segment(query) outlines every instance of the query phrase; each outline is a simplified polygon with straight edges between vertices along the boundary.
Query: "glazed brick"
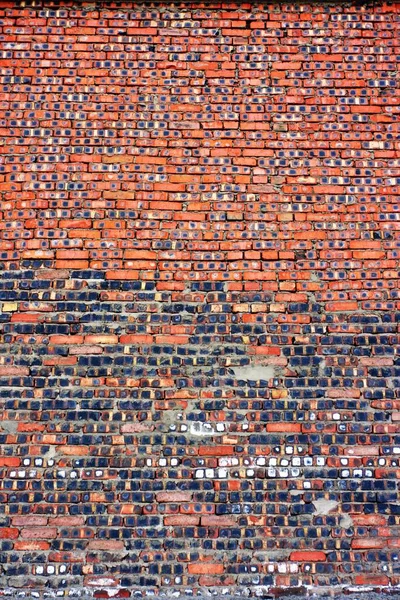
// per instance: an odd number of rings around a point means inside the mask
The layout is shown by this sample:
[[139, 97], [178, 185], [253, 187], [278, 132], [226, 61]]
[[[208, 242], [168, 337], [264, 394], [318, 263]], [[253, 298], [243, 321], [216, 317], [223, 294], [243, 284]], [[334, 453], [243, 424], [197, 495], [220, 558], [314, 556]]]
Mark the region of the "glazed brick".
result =
[[1, 596], [8, 598], [118, 598], [216, 595], [279, 598], [286, 594], [322, 597], [372, 588], [382, 594], [398, 588], [400, 438], [399, 291], [399, 7], [395, 2], [286, 4], [121, 2], [104, 0], [88, 3], [0, 0], [0, 403]]

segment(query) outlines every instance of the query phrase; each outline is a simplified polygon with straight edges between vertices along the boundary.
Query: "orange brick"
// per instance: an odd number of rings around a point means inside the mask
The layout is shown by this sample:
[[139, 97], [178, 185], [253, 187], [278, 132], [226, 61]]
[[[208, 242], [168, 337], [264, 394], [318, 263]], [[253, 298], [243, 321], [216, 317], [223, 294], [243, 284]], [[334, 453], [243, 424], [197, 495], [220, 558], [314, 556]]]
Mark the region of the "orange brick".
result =
[[324, 552], [320, 551], [293, 551], [290, 555], [290, 560], [296, 562], [321, 562], [326, 560], [326, 556]]

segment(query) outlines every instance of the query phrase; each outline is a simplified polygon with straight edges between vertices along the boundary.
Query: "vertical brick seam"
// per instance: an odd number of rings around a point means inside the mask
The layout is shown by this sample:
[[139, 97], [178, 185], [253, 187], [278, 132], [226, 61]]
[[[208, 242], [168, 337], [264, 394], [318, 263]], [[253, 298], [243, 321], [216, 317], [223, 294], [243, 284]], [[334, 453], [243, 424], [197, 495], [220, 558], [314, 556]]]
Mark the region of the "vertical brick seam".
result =
[[400, 506], [398, 488], [400, 444], [399, 289], [399, 3], [169, 3], [101, 2], [83, 4], [0, 1], [1, 70], [0, 179], [0, 302], [1, 316], [0, 391], [0, 596], [125, 598], [158, 593], [195, 594], [214, 590], [252, 596], [279, 595], [286, 589], [326, 591], [397, 586]]

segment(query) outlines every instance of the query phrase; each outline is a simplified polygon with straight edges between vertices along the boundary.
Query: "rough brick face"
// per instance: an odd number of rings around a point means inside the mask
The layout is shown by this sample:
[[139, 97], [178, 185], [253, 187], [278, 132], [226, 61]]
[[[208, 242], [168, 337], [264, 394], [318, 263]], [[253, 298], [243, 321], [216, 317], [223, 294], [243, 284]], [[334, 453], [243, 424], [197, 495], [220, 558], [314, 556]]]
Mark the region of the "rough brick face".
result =
[[398, 565], [400, 504], [398, 490], [400, 445], [399, 270], [399, 103], [399, 4], [325, 3], [163, 3], [105, 2], [17, 2], [0, 0], [1, 70], [0, 176], [1, 208], [0, 501], [1, 595], [60, 597], [128, 598], [139, 594], [217, 590], [254, 596], [279, 595], [283, 588], [348, 589], [355, 585], [377, 588], [400, 584]]

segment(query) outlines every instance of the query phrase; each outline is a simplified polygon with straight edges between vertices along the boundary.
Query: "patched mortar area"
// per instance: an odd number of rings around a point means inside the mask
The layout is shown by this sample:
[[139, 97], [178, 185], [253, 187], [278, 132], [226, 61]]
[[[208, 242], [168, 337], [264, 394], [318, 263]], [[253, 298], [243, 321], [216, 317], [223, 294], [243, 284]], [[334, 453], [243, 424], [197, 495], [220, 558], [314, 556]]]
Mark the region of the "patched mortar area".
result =
[[[339, 526], [344, 529], [350, 529], [353, 525], [353, 520], [349, 514], [341, 513], [340, 503], [337, 501], [324, 498], [313, 499], [312, 502], [314, 509], [312, 513], [313, 516], [326, 516], [333, 514], [340, 517], [339, 522]], [[304, 496], [305, 490], [291, 489], [289, 493], [293, 498], [295, 500]]]
[[[211, 438], [220, 436], [229, 431], [229, 425], [223, 422], [193, 420], [194, 416], [199, 415], [198, 408], [200, 400], [193, 397], [187, 400], [187, 407], [183, 410], [162, 410], [161, 416], [162, 430], [181, 432], [186, 436], [197, 438], [207, 437]], [[232, 394], [236, 394], [236, 384], [232, 384], [231, 374], [239, 384], [251, 387], [255, 384], [259, 386], [274, 390], [275, 398], [280, 398], [279, 387], [282, 380], [284, 360], [275, 361], [282, 364], [269, 365], [266, 359], [257, 361], [251, 359], [248, 365], [233, 366], [229, 365], [225, 377], [221, 381], [221, 387], [225, 385], [225, 378], [229, 381], [229, 389], [232, 389]], [[246, 434], [249, 427], [247, 417], [245, 416], [240, 422], [241, 433]], [[196, 374], [203, 374], [206, 370], [200, 366]], [[286, 389], [284, 398], [288, 397]]]
[[[339, 508], [340, 511], [340, 504], [338, 501], [322, 498], [311, 501], [315, 508], [314, 515], [320, 516], [324, 516], [328, 515], [332, 513], [336, 513]], [[339, 526], [345, 529], [350, 529], [353, 525], [353, 521], [350, 515], [346, 514], [340, 514]]]
[[314, 514], [317, 515], [327, 515], [338, 507], [339, 503], [337, 501], [325, 499], [316, 499], [318, 500], [313, 500], [312, 503], [314, 505], [315, 509]]
[[287, 549], [272, 550], [260, 553], [254, 553], [254, 559], [262, 563], [269, 561], [286, 561], [289, 556], [291, 551]]
[[344, 529], [348, 529], [352, 527], [354, 523], [353, 524], [353, 520], [350, 515], [346, 514], [344, 514], [341, 518], [339, 522], [340, 527], [341, 527]]
[[250, 381], [254, 382], [259, 381], [263, 381], [267, 382], [273, 379], [277, 376], [278, 371], [275, 366], [269, 365], [259, 365], [249, 364], [248, 366], [244, 366], [232, 367], [232, 370], [237, 380]]
[[0, 421], [0, 426], [3, 430], [9, 434], [15, 434], [17, 431], [18, 426], [18, 422], [16, 421]]

